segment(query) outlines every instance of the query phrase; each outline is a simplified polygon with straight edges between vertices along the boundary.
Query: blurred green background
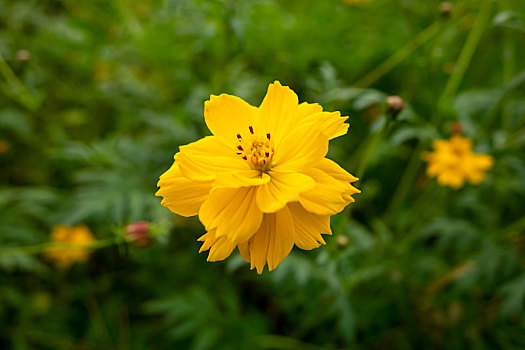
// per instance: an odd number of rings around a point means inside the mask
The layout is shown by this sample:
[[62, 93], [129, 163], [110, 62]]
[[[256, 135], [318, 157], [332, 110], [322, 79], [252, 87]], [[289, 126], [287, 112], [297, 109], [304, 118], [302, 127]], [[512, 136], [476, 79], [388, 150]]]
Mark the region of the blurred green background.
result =
[[[252, 0], [0, 0], [0, 349], [506, 349], [525, 349], [525, 2], [518, 0], [464, 0], [443, 4], [438, 1], [402, 0]], [[350, 116], [350, 133], [333, 141], [328, 156], [359, 177], [357, 201], [331, 220], [334, 236], [326, 238], [327, 245], [312, 251], [294, 250], [274, 272], [257, 275], [237, 254], [219, 263], [206, 263], [206, 254], [197, 254], [203, 229], [197, 218], [186, 219], [170, 213], [155, 196], [157, 177], [169, 167], [178, 146], [206, 136], [202, 104], [212, 94], [231, 93], [258, 106], [269, 83], [276, 79], [296, 90], [301, 101], [316, 102]], [[492, 155], [496, 160], [484, 184], [452, 190], [426, 178], [420, 152], [430, 150], [431, 140], [450, 137], [450, 124], [460, 120], [476, 151]], [[86, 223], [98, 239], [118, 242], [94, 251], [88, 262], [60, 270], [42, 254], [16, 249], [48, 241], [54, 224], [76, 225]], [[143, 220], [151, 222], [156, 231], [155, 243], [146, 248], [119, 242], [127, 224]], [[386, 129], [385, 97], [398, 94], [405, 102], [405, 110]], [[366, 173], [357, 172], [367, 164]]]

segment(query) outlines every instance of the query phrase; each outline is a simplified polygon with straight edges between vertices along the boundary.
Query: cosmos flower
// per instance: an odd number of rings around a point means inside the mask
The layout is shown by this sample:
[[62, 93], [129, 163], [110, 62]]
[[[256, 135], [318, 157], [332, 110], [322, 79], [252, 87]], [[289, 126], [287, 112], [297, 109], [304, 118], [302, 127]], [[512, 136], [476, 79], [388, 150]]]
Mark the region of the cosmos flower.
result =
[[71, 227], [72, 226], [56, 225], [52, 228], [51, 237], [51, 241], [55, 243], [61, 243], [65, 244], [78, 245], [78, 248], [73, 248], [59, 247], [48, 250], [46, 253], [47, 258], [54, 261], [57, 267], [64, 269], [68, 268], [74, 263], [87, 261], [91, 250], [82, 247], [91, 245], [95, 240], [92, 233], [87, 226], [82, 225]]
[[213, 135], [181, 147], [171, 168], [160, 177], [158, 195], [163, 197], [161, 204], [179, 215], [188, 216], [197, 215], [208, 232], [198, 239], [203, 242], [200, 252], [209, 250], [208, 261], [218, 261], [227, 258], [237, 246], [242, 256], [260, 274], [267, 263], [270, 272], [288, 255], [294, 245], [302, 249], [314, 249], [325, 243], [322, 234], [330, 234], [330, 216], [342, 211], [349, 203], [354, 202], [352, 195], [360, 192], [349, 183], [359, 180], [326, 157], [330, 139], [346, 134], [348, 127], [344, 122], [348, 117], [341, 117], [339, 112], [324, 112], [319, 104], [298, 103], [298, 97], [292, 90], [276, 81], [269, 86], [267, 93], [260, 107], [254, 107], [237, 97], [229, 95], [212, 96], [205, 104], [205, 121]]
[[448, 140], [435, 140], [433, 143], [434, 152], [424, 153], [423, 158], [428, 162], [427, 173], [428, 177], [436, 177], [439, 184], [443, 186], [449, 186], [455, 189], [461, 188], [467, 180], [473, 184], [479, 184], [483, 182], [485, 178], [485, 172], [493, 165], [493, 159], [490, 155], [474, 153], [472, 150], [472, 144], [471, 139], [462, 136], [457, 133]]

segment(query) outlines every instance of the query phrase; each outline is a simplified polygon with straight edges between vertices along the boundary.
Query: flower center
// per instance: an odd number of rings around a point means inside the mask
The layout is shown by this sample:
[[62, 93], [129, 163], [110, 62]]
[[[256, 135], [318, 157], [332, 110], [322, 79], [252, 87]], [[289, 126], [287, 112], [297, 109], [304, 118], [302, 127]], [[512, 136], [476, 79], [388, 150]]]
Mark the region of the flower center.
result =
[[250, 135], [247, 139], [243, 138], [241, 134], [237, 134], [238, 144], [236, 153], [243, 159], [249, 162], [251, 167], [262, 172], [267, 172], [270, 170], [272, 157], [274, 152], [273, 144], [270, 133], [266, 133], [266, 137], [260, 137], [255, 135], [253, 126], [249, 126]]

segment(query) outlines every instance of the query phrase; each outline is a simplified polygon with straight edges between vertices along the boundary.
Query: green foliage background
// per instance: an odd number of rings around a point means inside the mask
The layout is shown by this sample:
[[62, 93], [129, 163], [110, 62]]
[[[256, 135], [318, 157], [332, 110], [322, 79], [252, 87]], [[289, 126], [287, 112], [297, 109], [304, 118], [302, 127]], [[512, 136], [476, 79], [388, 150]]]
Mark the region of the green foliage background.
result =
[[[0, 349], [452, 349], [525, 349], [525, 2], [517, 0], [463, 0], [454, 2], [451, 15], [440, 13], [438, 1], [401, 0], [371, 0], [351, 5], [339, 0], [209, 0], [0, 0], [0, 138], [4, 149], [0, 155]], [[269, 83], [277, 79], [296, 90], [301, 101], [316, 102], [350, 116], [350, 133], [332, 142], [329, 156], [354, 174], [367, 167], [357, 186], [363, 191], [354, 204], [332, 219], [333, 237], [327, 237], [327, 245], [313, 251], [294, 250], [274, 272], [257, 275], [236, 253], [225, 262], [207, 263], [205, 254], [197, 254], [202, 227], [197, 218], [185, 219], [171, 214], [154, 195], [158, 176], [168, 168], [179, 145], [195, 141], [207, 133], [203, 120], [203, 103], [212, 94], [231, 93], [258, 106]], [[120, 243], [96, 250], [87, 264], [80, 264], [67, 271], [58, 270], [40, 254], [30, 254], [15, 248], [47, 242], [52, 225], [87, 223], [99, 240], [119, 238], [127, 224], [141, 220], [152, 221], [158, 235], [156, 243], [146, 249]], [[476, 151], [491, 154], [496, 160], [484, 184], [451, 191], [425, 178], [421, 152], [429, 150], [431, 139], [450, 137], [450, 124], [459, 119], [467, 136], [473, 137]], [[406, 103], [405, 111], [387, 127], [384, 100], [387, 95], [400, 95]]]

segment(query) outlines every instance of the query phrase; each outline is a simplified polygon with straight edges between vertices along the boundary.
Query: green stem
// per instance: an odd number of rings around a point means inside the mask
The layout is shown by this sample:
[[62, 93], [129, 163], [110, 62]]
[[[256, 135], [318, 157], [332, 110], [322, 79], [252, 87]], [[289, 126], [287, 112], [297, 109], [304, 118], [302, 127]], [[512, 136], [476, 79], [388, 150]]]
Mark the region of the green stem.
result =
[[388, 115], [384, 117], [387, 118], [380, 130], [374, 134], [373, 138], [369, 142], [368, 146], [363, 157], [362, 157], [358, 168], [357, 175], [360, 178], [362, 178], [370, 162], [381, 139], [387, 132], [390, 128], [392, 121], [393, 117]]
[[23, 84], [18, 78], [9, 66], [1, 54], [0, 55], [0, 72], [5, 79], [8, 83], [12, 87], [21, 92], [26, 90], [25, 86]]
[[391, 70], [411, 54], [419, 47], [428, 41], [436, 34], [437, 34], [442, 27], [443, 22], [439, 21], [436, 21], [422, 31], [411, 41], [366, 75], [357, 81], [353, 86], [363, 88], [371, 85]]
[[[419, 218], [417, 221], [418, 224], [426, 225], [427, 221], [433, 218], [440, 213], [439, 208], [443, 208], [441, 204], [444, 198], [450, 191], [434, 182], [428, 184], [428, 186], [423, 193], [412, 201], [410, 211], [414, 216]], [[415, 225], [412, 223], [406, 223], [406, 227], [401, 227], [401, 230], [408, 232], [408, 235], [417, 235], [418, 230], [421, 229], [421, 225]]]
[[37, 101], [31, 93], [20, 80], [16, 75], [11, 68], [0, 53], [0, 73], [4, 78], [7, 83], [7, 86], [3, 85], [0, 86], [6, 95], [10, 95], [20, 103], [31, 110], [35, 109], [38, 103]]
[[[510, 35], [507, 29], [504, 34], [503, 47], [503, 80], [506, 84], [513, 76], [516, 69], [516, 47], [513, 36]], [[502, 113], [501, 126], [504, 129], [508, 129], [510, 125], [512, 117], [511, 111], [507, 109], [503, 109]]]
[[[504, 30], [502, 57], [503, 55], [503, 81], [506, 82], [510, 80], [514, 75], [516, 71], [516, 45], [514, 33], [510, 29], [506, 28]], [[511, 4], [507, 4], [507, 8], [512, 8]]]
[[517, 238], [522, 235], [522, 233], [525, 229], [525, 217], [521, 217], [504, 228], [497, 232], [496, 236], [500, 241], [507, 240], [513, 240]]
[[123, 242], [121, 238], [108, 238], [110, 239], [99, 240], [89, 244], [62, 243], [52, 242], [47, 242], [33, 245], [16, 247], [9, 247], [0, 249], [0, 257], [21, 255], [36, 254], [42, 253], [51, 250], [59, 250], [82, 249], [97, 249], [102, 248], [116, 244], [119, 244]]
[[421, 164], [421, 153], [425, 147], [424, 143], [420, 141], [412, 153], [412, 154], [406, 169], [402, 176], [398, 185], [383, 217], [385, 222], [389, 222], [392, 215], [396, 212], [398, 208], [402, 203], [406, 195], [412, 186], [413, 186]]
[[523, 217], [519, 219], [510, 224], [505, 228], [501, 231], [504, 233], [507, 233], [515, 231], [520, 231], [525, 230], [525, 217]]
[[[450, 103], [451, 98], [455, 95], [465, 75], [466, 71], [470, 64], [486, 27], [489, 21], [491, 12], [491, 8], [490, 4], [493, 0], [485, 0], [477, 16], [473, 27], [468, 37], [457, 61], [453, 72], [450, 77], [438, 102], [438, 110], [442, 110], [446, 105]], [[439, 117], [442, 114], [436, 113], [432, 121], [437, 122]]]
[[487, 133], [491, 130], [491, 126], [495, 121], [499, 114], [498, 113], [505, 98], [507, 94], [521, 86], [525, 81], [525, 71], [523, 71], [512, 79], [504, 84], [502, 89], [497, 92], [499, 95], [492, 108], [486, 112], [482, 118], [479, 126], [475, 135], [475, 138], [479, 138], [483, 135]]

